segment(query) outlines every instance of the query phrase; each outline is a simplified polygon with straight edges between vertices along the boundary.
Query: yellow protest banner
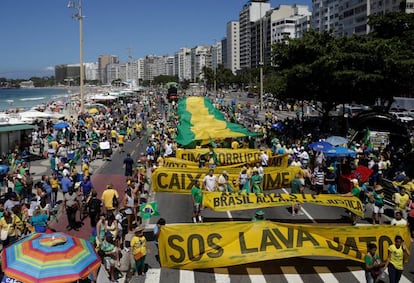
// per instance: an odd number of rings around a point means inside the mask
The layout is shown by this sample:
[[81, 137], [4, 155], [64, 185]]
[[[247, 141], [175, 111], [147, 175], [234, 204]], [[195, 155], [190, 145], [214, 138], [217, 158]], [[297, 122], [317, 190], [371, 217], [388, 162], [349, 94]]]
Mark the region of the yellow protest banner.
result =
[[404, 239], [408, 249], [410, 249], [410, 236], [408, 228], [385, 225], [359, 226], [322, 226], [285, 224], [268, 221], [258, 221], [256, 222], [217, 222], [197, 224], [175, 224], [163, 226], [159, 237], [159, 252], [162, 267], [186, 269], [198, 269], [230, 266], [268, 260], [306, 256], [331, 256], [363, 262], [367, 251], [367, 243], [375, 243], [378, 247], [377, 251], [382, 259], [387, 257], [387, 249], [393, 242], [396, 235], [400, 235]]
[[[259, 149], [239, 149], [235, 150], [227, 148], [213, 148], [214, 151], [218, 160], [222, 166], [240, 163], [252, 162], [255, 161], [260, 160], [261, 150]], [[198, 162], [199, 156], [204, 154], [208, 154], [209, 150], [208, 148], [204, 148], [200, 149], [177, 149], [176, 154], [177, 158], [186, 160], [194, 162]], [[285, 164], [269, 164], [269, 166], [287, 167], [287, 159], [276, 159], [275, 162], [285, 162]], [[269, 157], [273, 154], [270, 149], [267, 149], [266, 152]]]
[[[191, 161], [183, 159], [171, 157], [169, 157], [164, 159], [164, 167], [187, 168], [199, 168], [199, 166], [198, 162]], [[287, 167], [288, 163], [288, 159], [289, 155], [288, 154], [284, 154], [282, 155], [270, 156], [268, 162], [269, 166], [274, 167]], [[251, 165], [249, 166], [253, 166], [257, 163], [261, 161], [259, 160], [252, 160], [249, 162], [235, 163], [230, 165], [220, 166], [218, 167], [233, 168], [237, 168], [245, 166], [247, 164]]]
[[[203, 179], [208, 173], [209, 168], [172, 168], [160, 167], [153, 172], [151, 178], [152, 189], [157, 192], [163, 192], [182, 193], [189, 194], [194, 184], [195, 180], [199, 180], [201, 184]], [[283, 168], [277, 167], [268, 167], [264, 168], [264, 174], [262, 184], [262, 190], [268, 190], [277, 189], [289, 186], [291, 181], [297, 173], [302, 172], [301, 168], [295, 166]], [[229, 178], [229, 184], [233, 191], [238, 191], [238, 180], [240, 169], [236, 168], [226, 168]], [[219, 176], [224, 169], [217, 167], [214, 171], [215, 176]]]
[[203, 206], [211, 209], [215, 211], [226, 211], [263, 208], [267, 207], [284, 206], [288, 206], [292, 204], [301, 203], [299, 204], [308, 203], [327, 206], [333, 206], [345, 208], [358, 215], [363, 217], [364, 213], [362, 202], [356, 197], [343, 197], [338, 195], [326, 194], [315, 195], [313, 194], [281, 194], [277, 193], [259, 194], [245, 194], [231, 193], [209, 192], [205, 192], [203, 195]]

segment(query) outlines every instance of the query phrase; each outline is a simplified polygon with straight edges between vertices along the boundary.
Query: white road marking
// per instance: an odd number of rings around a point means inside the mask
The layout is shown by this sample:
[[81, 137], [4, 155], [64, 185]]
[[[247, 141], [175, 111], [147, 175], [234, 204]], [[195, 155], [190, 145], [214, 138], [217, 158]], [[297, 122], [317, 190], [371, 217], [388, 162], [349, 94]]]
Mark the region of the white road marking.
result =
[[280, 267], [283, 274], [283, 275], [287, 281], [287, 282], [292, 283], [300, 283], [304, 282], [294, 266], [282, 266]]
[[266, 283], [266, 280], [263, 274], [262, 275], [262, 270], [259, 268], [246, 268], [248, 274], [251, 281], [251, 282], [256, 283]]

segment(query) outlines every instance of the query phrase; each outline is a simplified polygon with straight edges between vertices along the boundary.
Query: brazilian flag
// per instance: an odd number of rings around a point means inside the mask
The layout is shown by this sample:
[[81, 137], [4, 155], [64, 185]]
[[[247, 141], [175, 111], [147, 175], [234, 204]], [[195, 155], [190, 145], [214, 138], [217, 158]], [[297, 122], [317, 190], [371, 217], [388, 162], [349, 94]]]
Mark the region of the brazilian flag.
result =
[[149, 219], [152, 217], [158, 216], [161, 214], [159, 214], [157, 202], [154, 201], [154, 202], [145, 203], [141, 205], [140, 206], [141, 217], [144, 219]]
[[181, 99], [178, 104], [178, 114], [180, 117], [180, 122], [178, 126], [178, 135], [176, 139], [177, 143], [183, 146], [189, 146], [195, 142], [199, 142], [202, 144], [207, 144], [211, 143], [214, 148], [214, 144], [213, 139], [218, 139], [220, 140], [233, 137], [235, 138], [251, 136], [254, 137], [263, 135], [260, 133], [251, 132], [239, 124], [229, 122], [225, 119], [224, 114], [214, 107], [211, 101], [204, 97], [186, 97], [188, 98]]

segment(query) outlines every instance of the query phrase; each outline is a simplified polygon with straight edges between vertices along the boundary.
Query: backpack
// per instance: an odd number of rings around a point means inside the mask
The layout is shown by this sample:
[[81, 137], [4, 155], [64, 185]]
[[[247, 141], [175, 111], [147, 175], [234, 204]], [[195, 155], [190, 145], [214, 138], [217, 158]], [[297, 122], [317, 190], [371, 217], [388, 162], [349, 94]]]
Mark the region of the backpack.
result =
[[113, 208], [117, 208], [119, 204], [118, 200], [115, 194], [113, 196], [112, 202], [112, 206]]
[[89, 203], [89, 213], [92, 214], [96, 214], [100, 212], [101, 205], [101, 201], [97, 199], [91, 199]]

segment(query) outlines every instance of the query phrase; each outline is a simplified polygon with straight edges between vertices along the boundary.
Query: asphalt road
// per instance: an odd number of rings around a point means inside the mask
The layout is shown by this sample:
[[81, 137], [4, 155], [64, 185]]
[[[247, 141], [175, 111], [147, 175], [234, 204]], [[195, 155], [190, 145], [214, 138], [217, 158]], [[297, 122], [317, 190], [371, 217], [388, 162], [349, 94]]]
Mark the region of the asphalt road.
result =
[[[155, 248], [152, 242], [149, 242], [150, 252], [146, 260], [149, 266], [146, 277], [134, 277], [131, 282], [182, 282], [186, 283], [197, 282], [205, 283], [214, 282], [252, 282], [256, 283], [267, 282], [305, 282], [309, 283], [332, 282], [365, 282], [363, 264], [347, 260], [322, 257], [315, 258], [303, 257], [267, 261], [230, 267], [198, 270], [191, 271], [161, 268], [155, 257]], [[306, 215], [293, 217], [287, 207], [268, 208], [264, 209], [266, 218], [273, 221], [293, 223], [323, 223], [331, 225], [351, 225], [349, 218], [344, 209], [306, 204], [303, 207]], [[165, 193], [157, 193], [151, 192], [151, 198], [157, 201], [161, 217], [166, 218], [167, 224], [178, 223], [191, 223], [192, 207], [190, 196]], [[97, 172], [93, 180], [96, 185], [102, 186], [107, 182], [111, 182], [122, 191], [125, 185], [124, 180], [122, 162], [126, 154], [115, 151], [113, 155], [112, 161], [104, 163]], [[254, 214], [254, 210], [235, 211], [222, 213], [206, 210], [202, 213], [206, 222], [241, 220], [249, 221]], [[142, 140], [125, 144], [125, 152], [129, 152], [135, 160], [141, 153], [145, 151], [146, 144]], [[401, 282], [414, 282], [414, 262], [412, 258], [406, 266]], [[157, 217], [150, 221], [151, 225], [157, 222]], [[366, 217], [370, 216], [369, 210]]]

